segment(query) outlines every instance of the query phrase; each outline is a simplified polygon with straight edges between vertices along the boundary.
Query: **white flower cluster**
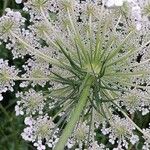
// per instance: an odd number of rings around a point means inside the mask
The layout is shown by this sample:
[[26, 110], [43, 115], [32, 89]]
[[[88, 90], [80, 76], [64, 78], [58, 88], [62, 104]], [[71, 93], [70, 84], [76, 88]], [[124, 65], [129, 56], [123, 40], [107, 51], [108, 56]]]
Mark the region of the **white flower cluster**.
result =
[[[50, 148], [51, 148], [55, 145], [58, 140], [57, 135], [58, 129], [56, 129], [52, 135], [53, 130], [55, 126], [51, 117], [50, 116], [49, 118], [47, 114], [43, 116], [39, 116], [39, 117], [35, 119], [31, 117], [26, 117], [25, 119], [25, 123], [27, 126], [24, 130], [24, 131], [21, 135], [23, 138], [24, 139], [28, 141], [32, 141], [37, 148], [37, 150], [44, 150], [46, 149], [46, 145]], [[43, 141], [45, 140], [46, 142]]]
[[[128, 148], [129, 144], [134, 145], [140, 141], [143, 136], [145, 150], [149, 145], [149, 140], [146, 133], [149, 129], [142, 130], [133, 122], [133, 118], [130, 115], [134, 117], [135, 112], [140, 111], [144, 116], [150, 112], [149, 92], [150, 74], [150, 50], [150, 33], [148, 31], [150, 27], [148, 19], [148, 0], [141, 1], [131, 0], [33, 0], [28, 0], [24, 5], [24, 9], [30, 16], [28, 20], [21, 16], [21, 13], [6, 9], [6, 14], [0, 18], [0, 42], [3, 42], [7, 49], [11, 50], [14, 59], [22, 58], [26, 61], [22, 66], [20, 71], [9, 65], [8, 61], [0, 60], [0, 100], [2, 100], [2, 93], [8, 90], [12, 91], [16, 81], [21, 82], [20, 87], [23, 91], [16, 94], [18, 101], [15, 110], [17, 115], [24, 115], [26, 127], [21, 135], [24, 139], [33, 143], [38, 150], [43, 150], [49, 147], [53, 149], [58, 141], [58, 136], [68, 139], [66, 146], [68, 149], [75, 148], [83, 149], [84, 147], [90, 150], [96, 150], [107, 149], [101, 141], [97, 141], [96, 137], [97, 131], [100, 128], [103, 134], [109, 137], [107, 142], [112, 146], [115, 144], [119, 150]], [[64, 136], [63, 130], [73, 134]], [[138, 131], [144, 135], [138, 137]], [[66, 124], [70, 127], [65, 130]], [[16, 0], [17, 4], [22, 1]], [[147, 13], [145, 14], [145, 8]]]
[[140, 1], [136, 0], [109, 0], [106, 2], [106, 6], [109, 7], [119, 7], [123, 6], [123, 4], [127, 2], [130, 6], [131, 8], [131, 12], [132, 16], [135, 21], [136, 25], [136, 29], [140, 31], [142, 28], [143, 25], [144, 27], [145, 20], [145, 16], [142, 16], [145, 14], [142, 12], [145, 5], [146, 2], [147, 4], [147, 1], [143, 0], [138, 0]]
[[21, 100], [19, 101], [17, 101], [17, 105], [15, 107], [16, 114], [17, 116], [19, 115], [23, 115], [25, 114], [30, 116], [31, 115], [35, 115], [35, 113], [43, 114], [43, 109], [46, 103], [45, 104], [46, 98], [45, 99], [41, 91], [37, 92], [35, 90], [31, 89], [27, 92], [23, 93], [23, 92], [15, 94], [17, 95], [15, 96], [21, 98]]
[[123, 118], [121, 118], [115, 115], [115, 116], [112, 117], [112, 120], [110, 120], [110, 127], [108, 128], [107, 129], [106, 124], [103, 124], [103, 128], [101, 130], [104, 135], [109, 135], [109, 142], [113, 144], [118, 144], [118, 147], [116, 148], [120, 149], [124, 148], [127, 149], [129, 145], [128, 146], [128, 141], [130, 141], [133, 145], [139, 141], [139, 137], [138, 136], [133, 134], [133, 130], [135, 130], [135, 128], [127, 119]]
[[89, 129], [89, 127], [86, 122], [81, 122], [83, 123], [79, 122], [76, 126], [73, 132], [72, 136], [73, 137], [69, 139], [67, 143], [67, 146], [70, 150], [77, 142], [79, 145], [81, 149], [83, 147], [83, 143], [82, 145], [83, 141], [86, 145], [87, 144]]
[[134, 89], [129, 92], [131, 93], [122, 94], [122, 98], [121, 96], [118, 102], [118, 103], [121, 107], [124, 106], [125, 106], [128, 111], [132, 114], [136, 112], [137, 111], [141, 111], [142, 113], [142, 115], [147, 115], [145, 114], [149, 113], [150, 109], [149, 94], [149, 92], [148, 91], [144, 92], [141, 92], [141, 90], [135, 89]]
[[150, 133], [150, 125], [149, 123], [149, 128], [145, 129], [142, 130], [146, 133], [146, 135], [142, 137], [145, 139], [144, 146], [141, 148], [144, 150], [149, 150], [150, 148], [150, 135], [149, 137]]
[[[86, 145], [89, 144], [88, 141], [89, 136], [93, 136], [91, 135], [89, 135], [90, 128], [89, 127], [86, 122], [79, 122], [76, 126], [73, 132], [72, 136], [73, 137], [69, 139], [67, 143], [67, 147], [68, 149], [72, 149], [74, 145], [78, 143], [79, 145], [79, 149], [77, 148], [74, 150], [78, 150], [83, 149], [83, 145], [86, 144]], [[90, 142], [90, 144], [88, 148], [85, 150], [109, 150], [109, 148], [106, 148], [105, 145], [101, 144], [98, 144], [97, 141], [92, 141], [94, 142]]]
[[19, 26], [23, 25], [23, 24], [25, 21], [26, 20], [22, 17], [20, 12], [14, 12], [8, 8], [9, 9], [6, 9], [7, 14], [6, 15], [1, 17], [0, 20], [1, 24], [0, 25], [0, 32], [1, 34], [0, 39], [4, 41], [4, 42], [8, 42], [7, 41], [9, 37], [12, 41], [13, 43], [14, 38], [12, 34], [10, 33], [12, 32], [17, 34], [21, 33], [20, 32]]
[[16, 66], [12, 66], [10, 67], [7, 60], [0, 59], [0, 100], [1, 100], [3, 99], [2, 94], [2, 93], [7, 91], [10, 90], [8, 91], [13, 91], [13, 87], [15, 84], [14, 79], [15, 81], [15, 76], [16, 78], [19, 72], [19, 70], [14, 67]]
[[26, 81], [22, 82], [20, 86], [23, 87], [25, 87], [29, 85], [30, 84], [34, 87], [35, 85], [39, 85], [43, 87], [46, 85], [46, 84], [50, 79], [51, 70], [49, 66], [49, 64], [46, 64], [42, 62], [37, 61], [36, 63], [34, 60], [29, 59], [26, 63], [26, 65], [23, 65], [23, 67], [26, 72], [26, 74], [25, 72], [22, 76], [22, 78], [31, 78], [34, 80]]

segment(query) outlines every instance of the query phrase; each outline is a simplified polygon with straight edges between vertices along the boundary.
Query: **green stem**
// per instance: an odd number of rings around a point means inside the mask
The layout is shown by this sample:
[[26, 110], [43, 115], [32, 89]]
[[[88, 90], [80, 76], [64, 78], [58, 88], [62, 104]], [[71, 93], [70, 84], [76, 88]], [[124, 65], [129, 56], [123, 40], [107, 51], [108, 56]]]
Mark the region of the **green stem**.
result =
[[3, 14], [2, 12], [3, 16], [5, 13], [5, 9], [6, 9], [8, 4], [8, 0], [4, 0], [3, 9]]
[[93, 82], [93, 77], [89, 75], [88, 74], [85, 78], [85, 80], [83, 82], [83, 86], [79, 100], [76, 106], [73, 110], [71, 115], [70, 120], [66, 126], [59, 140], [54, 149], [55, 150], [64, 150], [65, 145], [67, 142], [67, 141], [71, 134], [76, 124], [79, 119], [82, 112], [87, 102], [91, 86]]

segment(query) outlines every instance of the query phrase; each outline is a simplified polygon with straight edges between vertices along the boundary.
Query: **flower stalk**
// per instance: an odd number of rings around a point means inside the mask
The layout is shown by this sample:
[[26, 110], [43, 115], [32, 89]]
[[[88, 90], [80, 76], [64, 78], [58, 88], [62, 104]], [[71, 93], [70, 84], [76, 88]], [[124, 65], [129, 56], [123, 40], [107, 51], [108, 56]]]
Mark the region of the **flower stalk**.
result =
[[89, 94], [90, 94], [90, 89], [94, 79], [93, 78], [91, 75], [87, 74], [83, 83], [84, 84], [80, 86], [83, 87], [81, 93], [79, 100], [77, 104], [73, 110], [71, 115], [70, 120], [66, 126], [59, 140], [54, 149], [55, 150], [63, 150], [67, 141], [71, 134], [76, 124], [79, 119], [82, 112], [87, 102]]

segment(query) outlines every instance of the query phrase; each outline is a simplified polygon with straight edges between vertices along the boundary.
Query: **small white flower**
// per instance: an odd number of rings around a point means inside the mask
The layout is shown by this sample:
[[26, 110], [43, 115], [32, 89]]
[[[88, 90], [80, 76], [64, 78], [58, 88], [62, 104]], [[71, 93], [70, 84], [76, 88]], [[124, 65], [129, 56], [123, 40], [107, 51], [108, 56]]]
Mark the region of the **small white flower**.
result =
[[0, 101], [4, 100], [3, 99], [3, 97], [1, 93], [0, 95]]
[[34, 143], [34, 146], [37, 147], [37, 150], [45, 150], [46, 149], [45, 145], [43, 145], [41, 140], [39, 140], [39, 141]]
[[139, 137], [136, 135], [132, 135], [132, 138], [131, 136], [130, 141], [133, 145], [139, 141]]
[[24, 113], [21, 108], [17, 105], [15, 107], [16, 116], [20, 115], [24, 115]]
[[73, 144], [68, 142], [67, 145], [67, 146], [69, 149], [73, 147]]
[[139, 22], [137, 22], [136, 24], [136, 28], [139, 32], [142, 28], [142, 24]]
[[108, 0], [106, 4], [107, 7], [113, 7], [115, 4], [114, 0]]
[[142, 111], [142, 115], [145, 115], [149, 113], [150, 112], [147, 108], [143, 108]]
[[24, 121], [24, 122], [26, 125], [30, 125], [30, 127], [33, 123], [33, 121], [31, 117], [26, 117]]
[[118, 6], [118, 7], [123, 5], [123, 2], [125, 1], [121, 0], [108, 0], [106, 3], [107, 8], [108, 7], [111, 7]]
[[33, 128], [31, 127], [26, 127], [23, 131], [23, 133], [21, 135], [24, 140], [29, 141], [34, 141], [35, 139], [33, 136]]
[[16, 0], [14, 1], [18, 4], [21, 4], [22, 2], [22, 0]]

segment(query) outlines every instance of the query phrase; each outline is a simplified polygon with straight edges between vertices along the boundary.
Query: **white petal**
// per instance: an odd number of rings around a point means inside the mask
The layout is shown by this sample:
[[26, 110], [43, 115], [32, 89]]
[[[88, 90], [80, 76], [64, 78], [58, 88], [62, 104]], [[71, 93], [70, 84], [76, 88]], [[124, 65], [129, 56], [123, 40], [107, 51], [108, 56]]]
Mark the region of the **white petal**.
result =
[[123, 4], [123, 0], [115, 0], [115, 6], [122, 6]]
[[139, 31], [140, 31], [142, 27], [141, 23], [137, 23], [136, 25], [136, 29]]
[[4, 100], [3, 99], [3, 97], [1, 93], [0, 95], [0, 101]]
[[18, 4], [21, 4], [22, 2], [22, 0], [16, 0], [14, 1]]
[[115, 4], [114, 0], [108, 0], [106, 4], [107, 7], [113, 7]]

